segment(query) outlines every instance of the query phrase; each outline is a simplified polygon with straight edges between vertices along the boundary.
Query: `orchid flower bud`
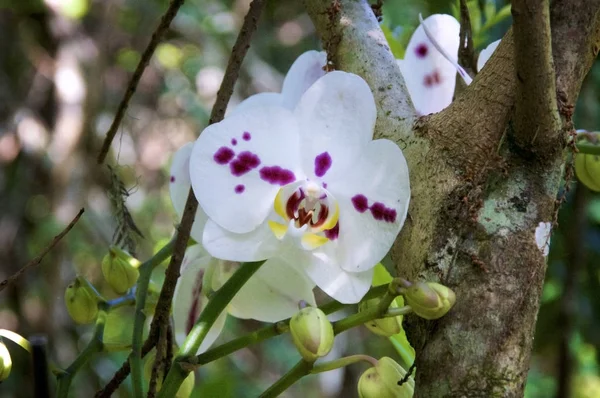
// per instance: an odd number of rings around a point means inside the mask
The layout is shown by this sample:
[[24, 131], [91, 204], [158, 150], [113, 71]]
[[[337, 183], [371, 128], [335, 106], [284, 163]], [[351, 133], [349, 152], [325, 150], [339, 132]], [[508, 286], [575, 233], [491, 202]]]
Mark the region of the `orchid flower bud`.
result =
[[92, 291], [90, 286], [82, 282], [80, 278], [76, 278], [66, 289], [64, 297], [67, 310], [72, 319], [77, 323], [86, 324], [93, 322], [97, 316], [98, 310], [98, 303], [99, 299], [95, 292]]
[[9, 352], [7, 348], [4, 343], [0, 340], [0, 383], [8, 378], [10, 374], [12, 367], [12, 360]]
[[425, 319], [431, 320], [440, 318], [447, 313], [454, 304], [456, 300], [455, 293], [449, 288], [440, 284], [432, 282], [418, 282], [412, 283], [403, 279], [402, 283], [403, 287], [402, 292], [407, 304], [411, 307], [414, 313]]
[[294, 344], [303, 358], [307, 361], [313, 362], [320, 357], [327, 355], [333, 346], [334, 338], [333, 327], [324, 312], [317, 308], [308, 306], [302, 309], [291, 318], [290, 323], [290, 331]]
[[115, 246], [111, 246], [108, 253], [104, 258], [102, 262], [102, 272], [106, 280], [110, 285], [114, 291], [120, 294], [124, 293], [134, 285], [139, 277], [139, 271], [138, 269], [141, 264], [140, 262], [125, 251]]
[[[195, 374], [192, 370], [188, 375], [183, 382], [174, 398], [188, 398], [191, 396], [195, 383]], [[156, 356], [156, 349], [153, 349], [145, 358], [144, 366], [143, 370], [144, 372], [144, 376], [148, 382], [151, 378], [152, 372]], [[164, 368], [159, 370], [156, 382], [156, 392], [160, 391], [164, 377]]]
[[598, 192], [600, 192], [600, 156], [588, 154], [579, 153], [575, 155], [575, 169], [578, 179], [587, 187], [591, 190]]
[[[398, 333], [402, 330], [402, 316], [398, 316], [396, 317], [389, 317], [377, 319], [365, 323], [365, 326], [372, 332], [381, 336], [388, 337]], [[359, 312], [363, 312], [371, 308], [378, 306], [380, 299], [376, 298], [363, 301], [359, 304]], [[394, 299], [389, 308], [398, 308], [398, 305]]]
[[378, 362], [377, 366], [367, 369], [361, 376], [358, 383], [358, 392], [360, 398], [411, 398], [414, 393], [414, 379], [410, 376], [407, 381], [400, 386], [398, 382], [405, 377], [406, 372], [399, 364], [389, 357], [382, 357]]

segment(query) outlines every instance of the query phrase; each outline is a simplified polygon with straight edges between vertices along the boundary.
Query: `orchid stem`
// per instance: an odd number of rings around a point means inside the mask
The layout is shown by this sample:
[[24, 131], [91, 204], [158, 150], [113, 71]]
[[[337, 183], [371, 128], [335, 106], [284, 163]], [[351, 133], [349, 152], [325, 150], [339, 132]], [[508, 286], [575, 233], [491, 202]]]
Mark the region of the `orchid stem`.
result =
[[[287, 332], [289, 331], [289, 323], [290, 319], [286, 319], [274, 324], [270, 324], [255, 331], [213, 348], [201, 354], [196, 357], [194, 363], [189, 363], [190, 366], [200, 366], [206, 364], [233, 353], [241, 349]], [[318, 307], [326, 314], [331, 314], [351, 305], [341, 303], [337, 301], [333, 300]], [[387, 285], [372, 287], [362, 300], [366, 300], [379, 297], [387, 291]]]
[[580, 141], [576, 143], [576, 147], [578, 151], [578, 153], [594, 155], [600, 155], [600, 145], [596, 145], [587, 143], [583, 143]]
[[[334, 323], [333, 322], [334, 335], [337, 335], [349, 329], [363, 324], [369, 321], [383, 317], [388, 311], [389, 307], [394, 299], [400, 294], [399, 289], [401, 283], [401, 279], [394, 279], [389, 284], [376, 287], [377, 291], [381, 292], [382, 296], [377, 306], [350, 316]], [[323, 370], [319, 370], [321, 365], [317, 366], [317, 371], [313, 372], [314, 364], [301, 360], [299, 363], [264, 392], [260, 397], [265, 398], [276, 397], [301, 378], [309, 374], [335, 369], [335, 367], [330, 368], [323, 364]], [[346, 365], [334, 364], [333, 366], [341, 367]], [[364, 357], [360, 359], [356, 359], [356, 361], [366, 359]], [[333, 364], [334, 360], [329, 366]], [[363, 300], [367, 299], [366, 296]]]
[[190, 359], [190, 356], [195, 355], [208, 332], [218, 317], [225, 309], [232, 299], [243, 286], [260, 268], [265, 261], [244, 263], [227, 281], [220, 289], [215, 292], [200, 315], [197, 321], [183, 343], [177, 356], [174, 361], [173, 365], [165, 378], [164, 383], [159, 393], [158, 397], [171, 397], [175, 396], [180, 386], [187, 376], [194, 367], [185, 366]]
[[162, 248], [152, 257], [143, 263], [140, 267], [140, 275], [137, 282], [135, 296], [136, 304], [132, 340], [132, 351], [130, 357], [131, 372], [134, 395], [136, 397], [143, 397], [142, 360], [141, 350], [143, 337], [143, 327], [146, 319], [146, 315], [144, 311], [150, 279], [153, 269], [171, 256], [174, 247], [175, 237]]
[[102, 351], [104, 346], [103, 342], [103, 338], [107, 315], [110, 308], [105, 302], [100, 306], [95, 328], [94, 333], [92, 338], [86, 347], [68, 368], [57, 375], [58, 386], [57, 387], [57, 398], [67, 398], [69, 393], [70, 386], [75, 375], [95, 354]]
[[400, 316], [409, 314], [413, 312], [413, 309], [409, 306], [407, 305], [402, 307], [396, 308], [389, 308], [385, 314], [383, 314], [383, 318]]
[[301, 378], [311, 373], [311, 371], [313, 368], [313, 362], [308, 362], [304, 360], [300, 360], [296, 365], [262, 394], [261, 394], [259, 398], [273, 398], [278, 396], [292, 385]]
[[361, 361], [370, 363], [373, 366], [377, 366], [378, 360], [370, 356], [361, 354], [356, 355], [348, 356], [314, 366], [310, 372], [310, 374], [315, 374], [333, 370], [347, 366]]

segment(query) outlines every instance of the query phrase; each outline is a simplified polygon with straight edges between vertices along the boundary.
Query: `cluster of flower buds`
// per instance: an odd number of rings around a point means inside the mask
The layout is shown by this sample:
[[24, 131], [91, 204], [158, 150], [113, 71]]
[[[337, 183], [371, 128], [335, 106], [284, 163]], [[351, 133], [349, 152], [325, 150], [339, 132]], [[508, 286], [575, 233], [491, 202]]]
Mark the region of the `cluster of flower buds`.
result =
[[[177, 393], [174, 398], [188, 398], [191, 396], [195, 383], [195, 374], [192, 370], [188, 375], [181, 385]], [[144, 371], [144, 376], [148, 381], [151, 380], [152, 370], [156, 357], [156, 349], [154, 349], [148, 353], [145, 359], [143, 371]], [[164, 366], [159, 369], [156, 381], [156, 392], [160, 391], [162, 384], [164, 376]], [[173, 348], [176, 350], [176, 347]]]
[[415, 314], [425, 319], [431, 320], [440, 318], [446, 314], [452, 307], [456, 300], [455, 293], [449, 288], [438, 283], [430, 282], [410, 282], [406, 280], [401, 280], [401, 292], [404, 297], [406, 304], [410, 306]]
[[91, 323], [95, 320], [98, 313], [98, 308], [99, 296], [88, 283], [84, 281], [80, 278], [76, 278], [66, 289], [64, 297], [65, 303], [69, 314], [76, 323], [85, 324]]
[[358, 383], [358, 392], [360, 398], [411, 398], [414, 393], [414, 378], [408, 377], [406, 381], [402, 383], [407, 373], [399, 364], [389, 357], [382, 357], [378, 362], [376, 366], [368, 369], [361, 376]]
[[12, 360], [9, 352], [7, 348], [4, 343], [0, 340], [0, 383], [8, 378], [10, 374], [12, 367]]
[[[365, 323], [365, 326], [372, 332], [380, 336], [389, 337], [401, 332], [402, 328], [402, 316], [397, 316], [395, 317], [389, 317], [377, 319]], [[371, 299], [362, 301], [359, 305], [359, 312], [364, 312], [379, 305], [380, 299], [378, 298]], [[394, 299], [389, 308], [398, 308], [398, 305]]]
[[332, 325], [325, 313], [318, 308], [309, 306], [302, 309], [291, 318], [290, 323], [290, 331], [292, 338], [294, 344], [301, 355], [306, 361], [313, 362], [317, 359], [328, 354], [333, 346], [334, 338], [334, 333]]
[[139, 277], [139, 271], [138, 269], [141, 264], [140, 262], [125, 251], [115, 246], [111, 246], [108, 253], [104, 258], [102, 262], [102, 272], [106, 280], [115, 292], [122, 294], [135, 285]]
[[578, 179], [587, 187], [591, 190], [598, 192], [600, 192], [600, 156], [591, 154], [579, 153], [575, 155], [575, 169]]

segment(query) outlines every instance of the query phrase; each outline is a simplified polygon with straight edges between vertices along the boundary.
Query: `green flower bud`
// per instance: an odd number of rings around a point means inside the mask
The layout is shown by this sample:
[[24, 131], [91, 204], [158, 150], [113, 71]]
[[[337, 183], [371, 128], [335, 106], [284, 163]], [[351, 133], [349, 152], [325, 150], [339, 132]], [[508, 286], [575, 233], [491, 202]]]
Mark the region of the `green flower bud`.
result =
[[600, 156], [589, 154], [579, 153], [575, 155], [575, 169], [578, 179], [591, 190], [598, 192], [600, 192]]
[[411, 398], [414, 393], [414, 379], [410, 376], [407, 381], [401, 385], [397, 383], [405, 377], [406, 371], [397, 363], [389, 357], [382, 357], [378, 362], [377, 366], [370, 368], [363, 373], [360, 378], [358, 384], [358, 392], [360, 398]]
[[307, 361], [313, 362], [320, 357], [327, 355], [333, 346], [334, 338], [333, 327], [325, 314], [318, 308], [310, 306], [302, 309], [291, 318], [290, 323], [290, 331], [294, 344], [303, 358]]
[[110, 352], [127, 350], [131, 348], [132, 342], [133, 328], [135, 320], [135, 309], [131, 306], [125, 306], [123, 307], [115, 308], [108, 312], [106, 318], [103, 336], [103, 347], [105, 351]]
[[[177, 393], [174, 398], [188, 398], [191, 396], [195, 383], [195, 374], [192, 370], [188, 375], [181, 385]], [[145, 378], [149, 381], [151, 380], [152, 370], [156, 356], [156, 349], [153, 349], [145, 358], [144, 366], [144, 370], [143, 368]], [[156, 392], [160, 391], [164, 377], [164, 369], [160, 369], [157, 377], [156, 384]], [[176, 349], [174, 346], [174, 350]]]
[[[389, 317], [377, 319], [365, 323], [365, 326], [372, 332], [381, 336], [388, 337], [399, 333], [402, 329], [402, 316], [398, 316], [396, 317]], [[363, 312], [371, 308], [378, 306], [380, 300], [377, 298], [363, 301], [359, 304], [359, 312]], [[389, 308], [398, 308], [398, 305], [394, 299]]]
[[95, 320], [98, 313], [98, 303], [99, 299], [97, 295], [87, 283], [83, 282], [80, 278], [76, 278], [66, 289], [64, 297], [66, 306], [69, 314], [76, 323], [83, 324], [87, 324], [92, 322]]
[[108, 253], [104, 258], [102, 262], [102, 272], [107, 282], [108, 282], [115, 292], [122, 294], [132, 287], [137, 281], [139, 277], [139, 272], [138, 268], [141, 264], [139, 261], [121, 249], [114, 246], [111, 246]]
[[10, 374], [12, 367], [12, 360], [9, 352], [7, 348], [4, 343], [0, 340], [0, 383], [8, 378]]
[[410, 306], [415, 314], [425, 319], [431, 320], [440, 318], [447, 313], [454, 304], [456, 299], [455, 294], [450, 288], [440, 284], [432, 282], [418, 282], [412, 283], [403, 279], [403, 286], [402, 293], [406, 301], [406, 304]]

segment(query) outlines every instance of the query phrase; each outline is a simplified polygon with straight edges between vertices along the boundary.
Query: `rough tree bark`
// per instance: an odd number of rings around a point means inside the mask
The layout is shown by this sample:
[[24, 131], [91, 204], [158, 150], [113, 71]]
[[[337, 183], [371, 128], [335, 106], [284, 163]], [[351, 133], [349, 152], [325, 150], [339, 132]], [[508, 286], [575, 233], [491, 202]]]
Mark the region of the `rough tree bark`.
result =
[[368, 3], [364, 0], [305, 0], [305, 4], [335, 67], [361, 75], [371, 86], [378, 108], [378, 117], [375, 134], [377, 138], [388, 138], [398, 143], [406, 156], [411, 174], [412, 198], [407, 222], [390, 253], [399, 274], [406, 277], [440, 281], [454, 289], [457, 295], [456, 307], [446, 316], [435, 323], [406, 316], [405, 327], [417, 352], [416, 397], [503, 397], [522, 396], [528, 369], [536, 318], [546, 265], [545, 260], [535, 241], [535, 230], [540, 222], [554, 222], [559, 184], [565, 164], [568, 134], [572, 129], [570, 118], [582, 82], [598, 52], [600, 40], [600, 0], [554, 0], [549, 10], [549, 0], [514, 0], [515, 27], [507, 33], [492, 58], [470, 86], [445, 111], [415, 120], [403, 79]]

